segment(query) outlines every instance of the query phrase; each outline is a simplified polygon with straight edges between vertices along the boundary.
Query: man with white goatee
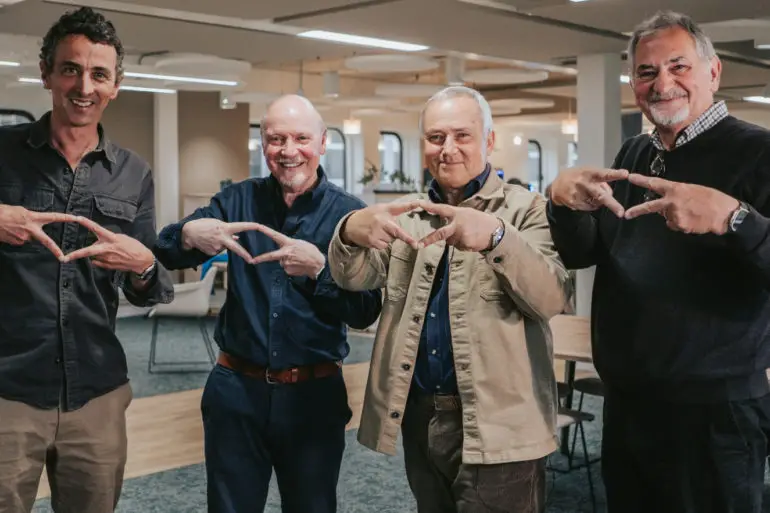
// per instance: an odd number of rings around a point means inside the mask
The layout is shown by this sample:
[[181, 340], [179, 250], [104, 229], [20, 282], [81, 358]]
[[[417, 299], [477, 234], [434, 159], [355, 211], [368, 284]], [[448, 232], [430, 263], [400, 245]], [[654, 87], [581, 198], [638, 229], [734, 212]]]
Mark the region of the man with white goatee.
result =
[[591, 315], [594, 359], [599, 374], [606, 386], [602, 468], [610, 513], [759, 513], [762, 509], [765, 461], [770, 433], [770, 389], [765, 371], [770, 361], [770, 132], [730, 116], [724, 102], [713, 102], [723, 68], [710, 40], [688, 16], [665, 11], [639, 25], [630, 39], [631, 85], [639, 107], [656, 129], [625, 142], [611, 169], [578, 168], [563, 171], [552, 184], [549, 211], [552, 238], [567, 268], [596, 267]]
[[307, 99], [290, 94], [271, 103], [261, 124], [264, 155], [272, 176], [251, 179], [229, 186], [184, 220], [163, 229], [155, 249], [158, 259], [171, 269], [195, 267], [227, 248], [229, 252], [227, 297], [214, 336], [222, 352], [202, 394], [209, 513], [263, 512], [271, 475], [275, 468], [284, 513], [334, 513], [336, 509], [336, 488], [345, 440], [345, 428], [351, 416], [340, 363], [349, 354], [345, 325], [362, 329], [374, 323], [381, 309], [380, 291], [347, 292], [335, 286], [325, 256], [338, 220], [365, 204], [329, 182], [319, 162], [326, 145], [326, 129], [318, 112]]

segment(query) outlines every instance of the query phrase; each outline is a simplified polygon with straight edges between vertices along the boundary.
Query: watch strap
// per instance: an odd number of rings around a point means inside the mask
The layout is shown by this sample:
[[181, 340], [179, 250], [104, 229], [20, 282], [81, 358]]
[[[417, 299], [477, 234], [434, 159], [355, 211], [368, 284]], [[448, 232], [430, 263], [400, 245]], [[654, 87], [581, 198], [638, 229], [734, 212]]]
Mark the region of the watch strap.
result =
[[154, 260], [152, 264], [140, 274], [137, 275], [137, 279], [141, 281], [145, 281], [152, 277], [157, 267], [157, 261]]

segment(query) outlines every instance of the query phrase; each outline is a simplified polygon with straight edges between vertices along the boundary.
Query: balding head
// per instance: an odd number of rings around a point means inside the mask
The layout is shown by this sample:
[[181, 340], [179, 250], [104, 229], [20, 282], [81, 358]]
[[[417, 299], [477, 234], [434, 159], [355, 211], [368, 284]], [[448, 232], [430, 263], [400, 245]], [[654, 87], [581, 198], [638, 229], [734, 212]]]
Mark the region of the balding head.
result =
[[285, 95], [275, 100], [268, 105], [260, 126], [263, 144], [263, 150], [267, 164], [272, 174], [287, 191], [294, 193], [301, 193], [311, 188], [315, 183], [321, 155], [325, 154], [326, 142], [326, 128], [321, 116], [309, 100], [297, 95]]

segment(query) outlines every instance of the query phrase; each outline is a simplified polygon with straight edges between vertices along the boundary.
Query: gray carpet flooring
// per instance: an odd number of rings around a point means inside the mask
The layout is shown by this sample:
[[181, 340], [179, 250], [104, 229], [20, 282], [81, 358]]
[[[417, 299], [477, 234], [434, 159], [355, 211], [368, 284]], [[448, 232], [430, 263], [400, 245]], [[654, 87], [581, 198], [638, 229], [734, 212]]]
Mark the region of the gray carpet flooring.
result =
[[[415, 513], [416, 509], [404, 474], [402, 454], [390, 457], [373, 452], [357, 443], [355, 430], [347, 433], [347, 445], [342, 467], [338, 490], [340, 513]], [[206, 483], [204, 466], [200, 464], [127, 480], [117, 511], [121, 513], [193, 513], [206, 512], [205, 489]], [[148, 374], [147, 369], [152, 323], [143, 319], [119, 319], [117, 331], [126, 350], [130, 377], [136, 398], [203, 387], [207, 376], [206, 372], [186, 374]], [[196, 322], [182, 320], [163, 320], [159, 328], [157, 361], [206, 360], [207, 356]], [[579, 513], [592, 511], [586, 471], [582, 469], [565, 474], [548, 472], [548, 513]], [[598, 456], [600, 449], [601, 399], [586, 397], [583, 409], [596, 415], [596, 419], [585, 427], [591, 457]], [[346, 363], [368, 362], [371, 352], [372, 338], [351, 335], [351, 354]], [[590, 466], [598, 502], [598, 511], [604, 511], [604, 495], [600, 475], [600, 463]], [[266, 513], [280, 513], [280, 498], [273, 478]], [[48, 513], [52, 511], [47, 498], [36, 502], [33, 513]], [[552, 464], [563, 468], [567, 460], [559, 454], [551, 456]], [[770, 493], [766, 495], [770, 512]], [[213, 319], [208, 325], [213, 334]], [[577, 458], [583, 458], [579, 448]]]

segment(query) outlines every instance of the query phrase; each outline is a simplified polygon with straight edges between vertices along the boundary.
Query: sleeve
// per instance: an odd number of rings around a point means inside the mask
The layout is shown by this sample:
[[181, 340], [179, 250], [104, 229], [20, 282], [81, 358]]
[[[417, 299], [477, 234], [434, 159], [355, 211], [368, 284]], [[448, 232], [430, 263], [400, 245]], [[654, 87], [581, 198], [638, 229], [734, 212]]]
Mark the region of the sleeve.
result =
[[525, 314], [533, 318], [539, 318], [546, 321], [563, 311], [570, 293], [570, 282], [568, 274], [552, 242], [546, 215], [546, 201], [538, 194], [516, 225], [504, 220], [505, 232], [499, 244], [491, 251], [485, 255], [486, 260], [500, 278], [507, 293]]
[[226, 188], [211, 199], [208, 205], [197, 209], [191, 214], [177, 223], [171, 224], [163, 228], [154, 247], [154, 252], [158, 260], [169, 269], [175, 270], [179, 269], [194, 268], [211, 259], [210, 255], [196, 249], [184, 250], [183, 246], [182, 231], [185, 224], [193, 220], [208, 218], [221, 220], [228, 223], [227, 206], [233, 201], [234, 191], [238, 184]]
[[759, 162], [754, 182], [748, 188], [744, 195], [747, 199], [749, 212], [736, 232], [726, 234], [727, 239], [743, 261], [747, 262], [764, 283], [766, 288], [770, 288], [770, 151], [766, 150]]
[[382, 250], [377, 249], [363, 248], [347, 244], [340, 237], [346, 223], [352, 212], [341, 219], [336, 228], [328, 249], [328, 265], [330, 274], [333, 280], [343, 289], [353, 291], [380, 289], [384, 287], [387, 281], [388, 265], [390, 254], [390, 247]]
[[[569, 269], [581, 269], [588, 268], [597, 264], [599, 259], [600, 250], [599, 227], [599, 216], [603, 209], [592, 212], [575, 211], [565, 206], [555, 205], [549, 198], [546, 211], [551, 236], [556, 249], [565, 265]], [[611, 168], [620, 169], [628, 148], [634, 139], [629, 139], [623, 146], [613, 162]]]
[[[136, 288], [131, 278], [124, 275], [122, 281], [122, 288], [127, 299], [131, 304], [142, 307], [151, 306], [160, 303], [170, 303], [174, 298], [173, 282], [168, 271], [158, 261], [156, 270], [149, 282], [144, 284], [141, 288]], [[136, 239], [151, 250], [156, 240], [156, 229], [154, 205], [154, 183], [151, 170], [144, 177], [136, 214], [132, 227], [132, 231], [129, 235]]]

